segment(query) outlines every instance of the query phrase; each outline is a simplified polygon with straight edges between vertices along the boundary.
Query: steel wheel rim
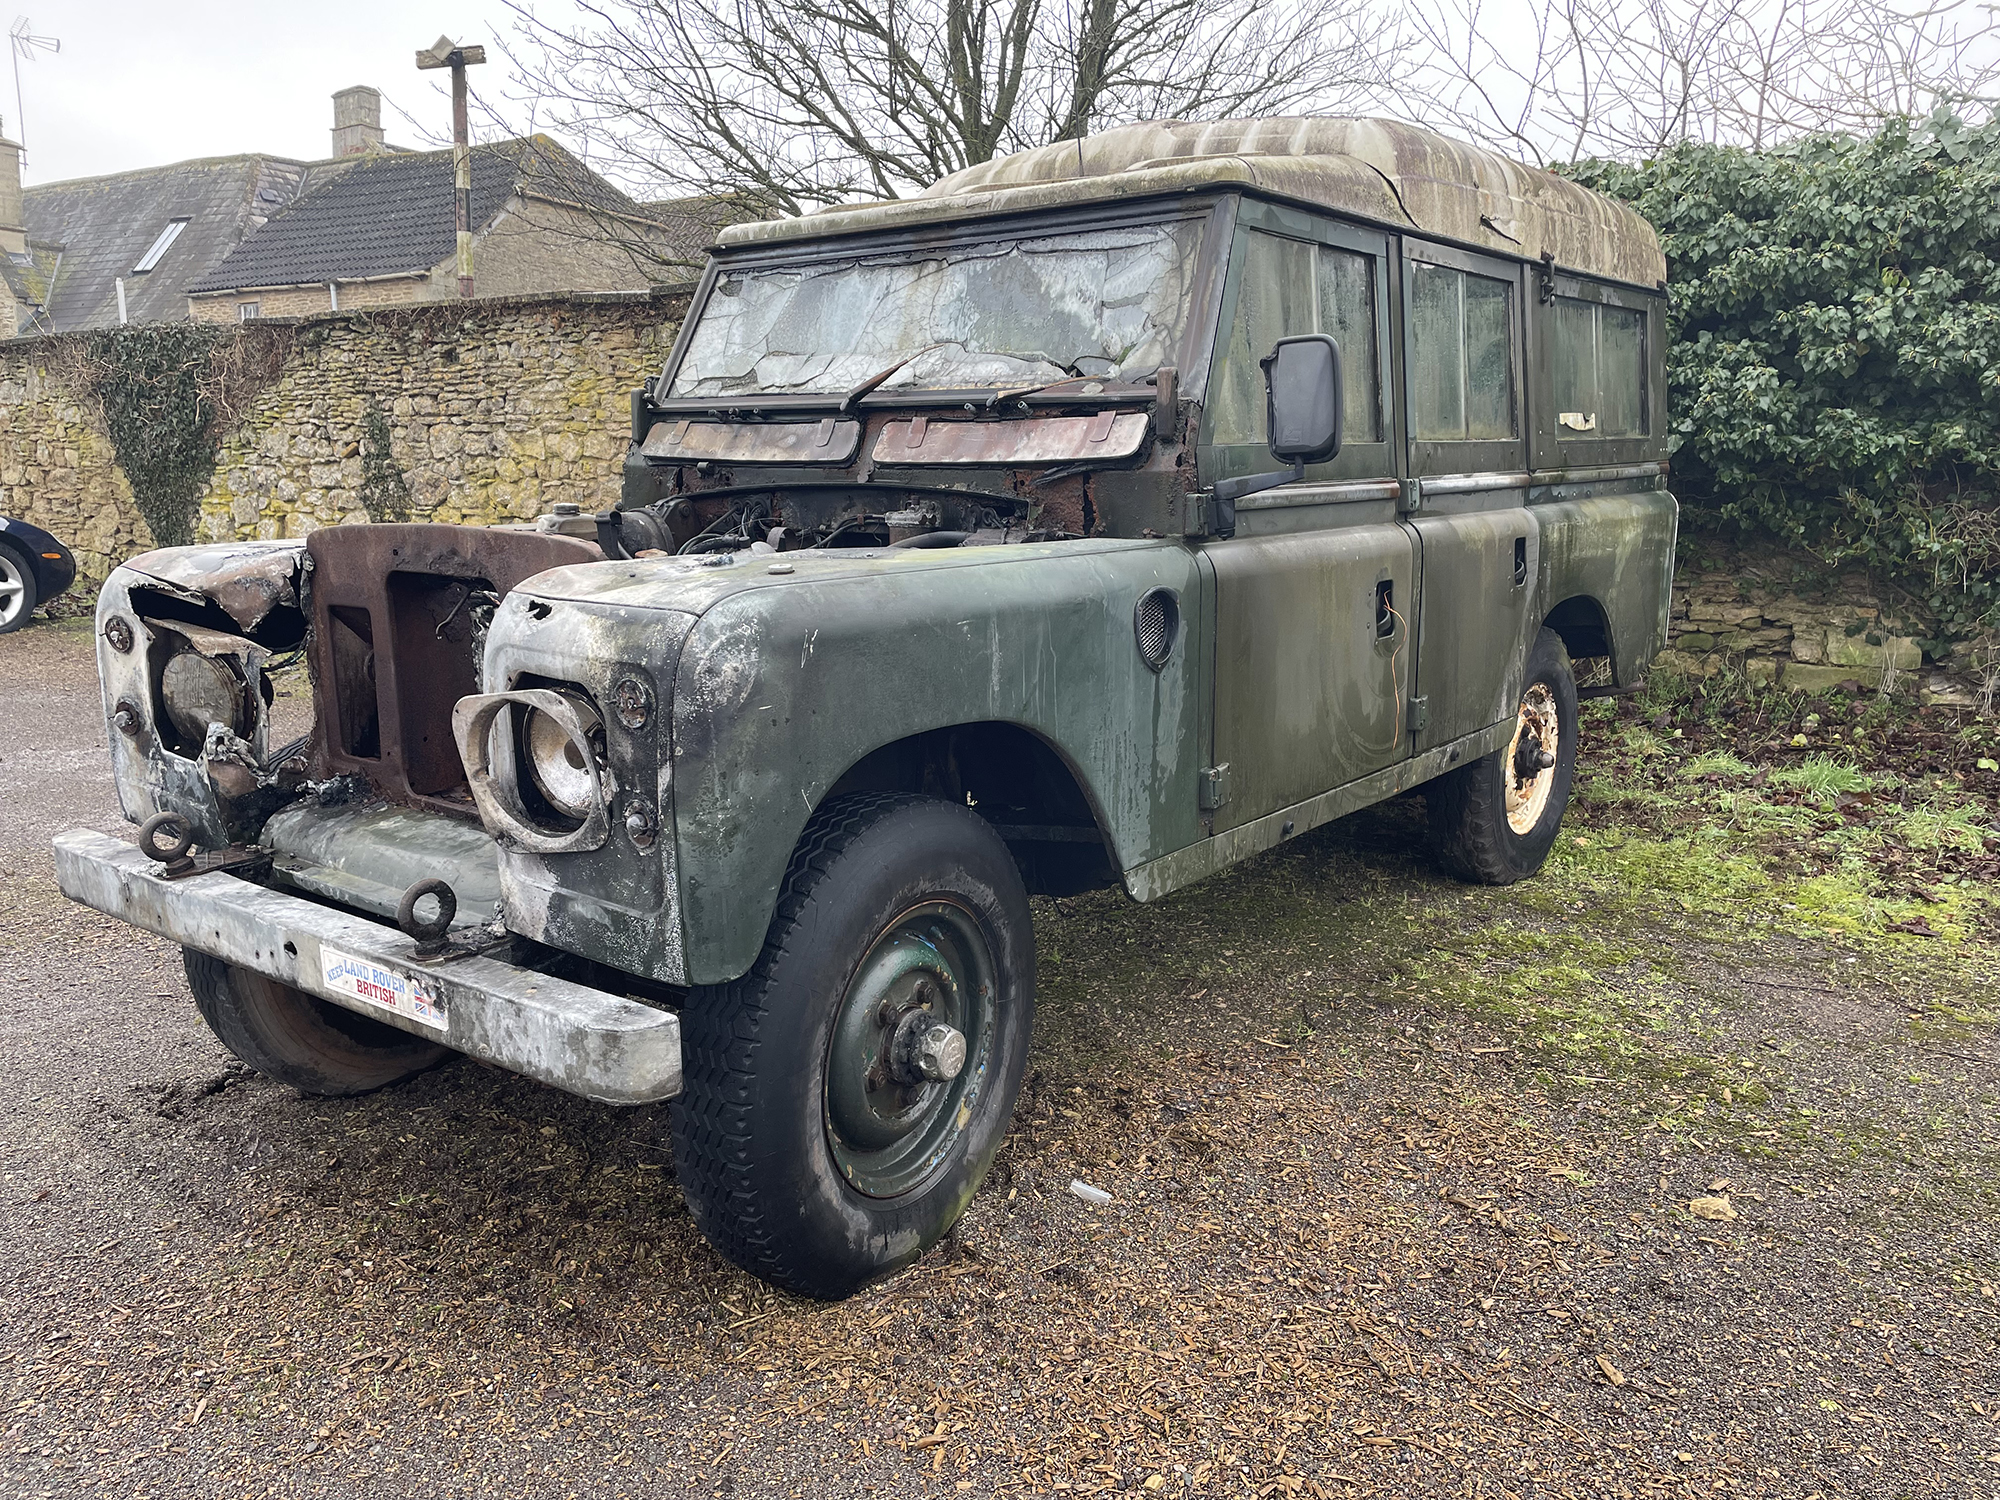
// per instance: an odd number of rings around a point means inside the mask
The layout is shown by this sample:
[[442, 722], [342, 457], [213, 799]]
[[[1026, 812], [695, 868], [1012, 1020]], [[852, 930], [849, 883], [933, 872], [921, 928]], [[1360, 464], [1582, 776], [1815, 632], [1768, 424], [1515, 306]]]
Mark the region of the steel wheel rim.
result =
[[[850, 1186], [871, 1198], [895, 1198], [918, 1189], [942, 1168], [982, 1102], [990, 1078], [998, 992], [997, 969], [981, 924], [972, 912], [952, 901], [934, 900], [912, 907], [887, 924], [854, 971], [834, 1017], [824, 1069], [823, 1113], [826, 1136], [835, 1163]], [[924, 1009], [964, 1035], [966, 1060], [952, 1079], [911, 1084], [895, 1076], [891, 1051], [898, 1022]]]
[[0, 626], [10, 625], [19, 617], [26, 595], [26, 580], [19, 564], [4, 548], [0, 548]]
[[[1509, 826], [1515, 834], [1525, 836], [1539, 824], [1551, 797], [1560, 753], [1560, 720], [1554, 693], [1547, 684], [1537, 682], [1529, 688], [1520, 705], [1516, 727], [1505, 756], [1505, 811]], [[1525, 749], [1546, 750], [1553, 758], [1551, 764], [1528, 773], [1521, 758]]]

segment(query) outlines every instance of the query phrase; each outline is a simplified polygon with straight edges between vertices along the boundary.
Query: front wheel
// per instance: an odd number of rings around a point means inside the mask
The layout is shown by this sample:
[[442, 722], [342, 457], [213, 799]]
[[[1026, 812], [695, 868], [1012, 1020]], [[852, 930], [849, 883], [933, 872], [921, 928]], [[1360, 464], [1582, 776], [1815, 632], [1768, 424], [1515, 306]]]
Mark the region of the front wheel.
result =
[[447, 1048], [322, 1000], [299, 989], [193, 949], [184, 949], [184, 969], [199, 1012], [231, 1053], [259, 1073], [309, 1094], [341, 1096], [370, 1092], [429, 1068], [451, 1054]]
[[963, 806], [915, 796], [872, 794], [839, 799], [813, 815], [794, 854], [761, 957], [743, 979], [691, 990], [681, 1013], [685, 1088], [674, 1110], [675, 1155], [683, 1192], [704, 1235], [733, 1263], [777, 1285], [813, 1297], [837, 1299], [915, 1259], [954, 1224], [987, 1173], [1007, 1129], [1024, 1068], [1032, 1020], [1035, 962], [1028, 900], [1016, 863], [990, 825]]
[[1510, 884], [1538, 873], [1552, 846], [1569, 800], [1578, 741], [1578, 698], [1567, 650], [1555, 632], [1542, 628], [1531, 652], [1510, 744], [1425, 786], [1433, 847], [1441, 866], [1461, 879], [1486, 884]]

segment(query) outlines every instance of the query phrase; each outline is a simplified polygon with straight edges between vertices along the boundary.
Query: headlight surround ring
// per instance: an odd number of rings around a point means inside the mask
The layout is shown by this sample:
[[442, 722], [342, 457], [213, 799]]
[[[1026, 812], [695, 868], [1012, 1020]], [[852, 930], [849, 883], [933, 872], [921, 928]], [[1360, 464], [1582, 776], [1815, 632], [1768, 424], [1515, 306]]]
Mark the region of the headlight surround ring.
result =
[[[602, 847], [610, 833], [609, 805], [617, 789], [595, 750], [595, 736], [602, 734], [602, 718], [582, 695], [543, 687], [462, 697], [453, 708], [453, 727], [470, 791], [489, 834], [522, 849], [538, 853], [581, 853]], [[582, 813], [574, 815], [546, 796], [541, 783], [526, 788], [564, 821], [576, 818], [575, 826], [555, 827], [528, 806], [520, 781], [539, 779], [528, 760], [525, 732], [534, 713], [545, 714], [555, 723], [544, 742], [557, 758], [544, 766], [544, 774], [556, 775], [555, 764], [564, 766], [557, 789]], [[582, 766], [572, 766], [561, 748], [564, 741], [590, 750], [581, 754]], [[495, 767], [495, 741], [508, 745], [510, 766]], [[524, 717], [497, 734], [501, 715], [517, 712]]]

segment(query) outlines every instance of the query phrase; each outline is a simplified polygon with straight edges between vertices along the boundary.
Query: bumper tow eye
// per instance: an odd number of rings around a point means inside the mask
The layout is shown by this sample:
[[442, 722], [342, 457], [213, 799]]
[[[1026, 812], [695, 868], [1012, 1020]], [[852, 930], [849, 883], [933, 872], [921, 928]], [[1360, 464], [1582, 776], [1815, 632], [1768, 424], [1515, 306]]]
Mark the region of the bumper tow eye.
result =
[[[451, 947], [448, 934], [457, 910], [457, 900], [452, 887], [445, 881], [433, 878], [414, 883], [402, 894], [397, 913], [397, 926], [416, 941], [416, 956], [422, 958], [441, 956]], [[425, 921], [416, 916], [417, 906], [427, 898], [434, 898], [436, 905], [435, 915]]]
[[137, 840], [142, 853], [164, 866], [163, 874], [177, 876], [191, 872], [195, 862], [188, 856], [193, 844], [194, 831], [190, 821], [179, 813], [164, 811], [153, 814], [141, 826]]

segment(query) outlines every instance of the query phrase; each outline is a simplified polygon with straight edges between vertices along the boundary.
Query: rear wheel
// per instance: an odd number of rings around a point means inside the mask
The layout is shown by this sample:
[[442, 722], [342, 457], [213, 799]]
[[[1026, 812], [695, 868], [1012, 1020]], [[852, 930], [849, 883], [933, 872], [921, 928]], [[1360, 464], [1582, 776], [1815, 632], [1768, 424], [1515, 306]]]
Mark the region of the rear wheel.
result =
[[38, 601], [38, 597], [34, 573], [22, 555], [11, 545], [0, 541], [0, 633], [7, 633], [21, 628], [27, 624]]
[[1577, 748], [1577, 695], [1568, 654], [1559, 636], [1545, 628], [1540, 631], [1530, 656], [1513, 733], [1507, 746], [1425, 785], [1433, 846], [1441, 866], [1459, 878], [1484, 884], [1508, 884], [1534, 875], [1541, 867], [1554, 841], [1569, 799]]
[[296, 988], [198, 951], [184, 948], [184, 968], [199, 1011], [226, 1048], [257, 1072], [313, 1095], [355, 1095], [383, 1087], [432, 1066], [451, 1054], [449, 1049], [322, 1000]]
[[1006, 1131], [1025, 1062], [1033, 1009], [1034, 942], [1025, 888], [1011, 854], [983, 818], [952, 803], [910, 796], [873, 794], [842, 799], [814, 814], [793, 857], [763, 953], [742, 980], [691, 991], [682, 1012], [685, 1089], [674, 1111], [676, 1158], [682, 1186], [699, 1227], [724, 1256], [758, 1276], [805, 1295], [835, 1299], [913, 1260], [955, 1223], [988, 1171]]

